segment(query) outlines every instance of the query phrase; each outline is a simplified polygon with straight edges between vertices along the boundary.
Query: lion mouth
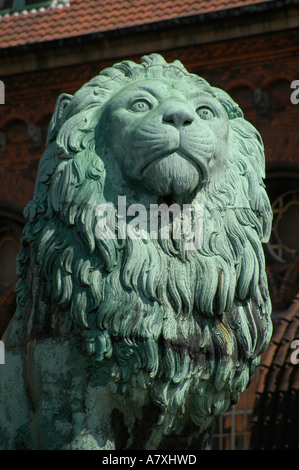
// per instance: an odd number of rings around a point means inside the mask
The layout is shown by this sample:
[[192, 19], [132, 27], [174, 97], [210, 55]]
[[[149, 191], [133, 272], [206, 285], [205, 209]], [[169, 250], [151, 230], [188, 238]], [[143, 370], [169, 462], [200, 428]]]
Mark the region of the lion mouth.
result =
[[208, 177], [208, 170], [206, 165], [198, 159], [192, 155], [188, 153], [182, 151], [178, 149], [179, 150], [174, 150], [168, 151], [159, 156], [155, 157], [148, 161], [140, 167], [139, 172], [140, 175], [143, 176], [147, 173], [149, 169], [153, 164], [157, 164], [164, 159], [172, 155], [178, 155], [178, 156], [192, 164], [198, 172], [201, 185], [207, 181]]

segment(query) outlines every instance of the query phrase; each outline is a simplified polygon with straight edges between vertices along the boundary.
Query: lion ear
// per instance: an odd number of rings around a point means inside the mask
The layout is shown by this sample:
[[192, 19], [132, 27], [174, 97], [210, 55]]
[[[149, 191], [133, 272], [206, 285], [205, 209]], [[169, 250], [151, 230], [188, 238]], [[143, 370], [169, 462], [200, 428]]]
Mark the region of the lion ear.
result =
[[55, 109], [50, 122], [48, 131], [47, 140], [47, 145], [56, 138], [58, 132], [61, 126], [62, 122], [62, 117], [65, 110], [68, 105], [73, 97], [73, 95], [62, 93], [58, 98], [56, 102]]

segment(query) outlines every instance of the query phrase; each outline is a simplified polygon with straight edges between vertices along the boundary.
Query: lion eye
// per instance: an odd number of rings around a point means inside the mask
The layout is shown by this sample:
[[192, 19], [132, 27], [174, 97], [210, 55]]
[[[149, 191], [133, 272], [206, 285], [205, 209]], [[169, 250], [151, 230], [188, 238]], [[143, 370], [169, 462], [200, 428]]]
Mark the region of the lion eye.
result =
[[140, 113], [145, 112], [150, 110], [152, 106], [151, 105], [147, 100], [143, 99], [139, 99], [139, 100], [134, 101], [129, 107], [130, 110], [134, 112], [138, 112]]
[[201, 119], [206, 120], [214, 119], [215, 115], [213, 111], [213, 110], [208, 107], [204, 106], [201, 107], [197, 109], [197, 111], [198, 114]]

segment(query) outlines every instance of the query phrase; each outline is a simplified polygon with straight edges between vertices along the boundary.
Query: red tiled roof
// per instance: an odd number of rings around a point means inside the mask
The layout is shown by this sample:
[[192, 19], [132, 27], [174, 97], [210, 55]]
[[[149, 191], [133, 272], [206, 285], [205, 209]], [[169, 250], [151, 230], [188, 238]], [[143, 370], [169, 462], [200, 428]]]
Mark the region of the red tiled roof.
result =
[[269, 348], [263, 356], [255, 406], [253, 413], [251, 436], [251, 448], [255, 450], [266, 449], [299, 449], [298, 427], [299, 415], [299, 364], [292, 363], [292, 355], [293, 351], [296, 361], [298, 353], [292, 346], [293, 340], [299, 340], [299, 293], [276, 329]]
[[265, 0], [180, 0], [70, 0], [69, 4], [59, 8], [47, 8], [35, 11], [24, 12], [0, 17], [0, 48], [4, 48], [30, 44], [85, 35], [92, 33], [101, 33], [131, 27], [195, 15], [216, 12], [229, 9], [265, 3]]

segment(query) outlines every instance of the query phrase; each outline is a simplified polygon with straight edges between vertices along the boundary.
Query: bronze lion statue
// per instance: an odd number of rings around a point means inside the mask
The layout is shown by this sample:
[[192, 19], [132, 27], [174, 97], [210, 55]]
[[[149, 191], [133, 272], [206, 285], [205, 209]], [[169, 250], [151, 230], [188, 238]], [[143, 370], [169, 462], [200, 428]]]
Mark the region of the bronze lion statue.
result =
[[[72, 95], [59, 96], [49, 128], [46, 149], [40, 161], [34, 197], [24, 211], [26, 222], [18, 261], [17, 310], [4, 336], [6, 363], [0, 367], [0, 445], [5, 449], [209, 449], [215, 419], [233, 406], [249, 383], [272, 334], [271, 311], [262, 244], [268, 240], [271, 228], [272, 213], [264, 185], [264, 152], [261, 137], [227, 93], [208, 84], [206, 80], [188, 72], [179, 61], [168, 63], [157, 53], [142, 58], [140, 64], [124, 61], [104, 70]], [[189, 231], [202, 230], [199, 246], [190, 247], [186, 233], [176, 236], [175, 225], [183, 214], [168, 211], [169, 221], [151, 233], [149, 209], [189, 208]], [[134, 214], [143, 209], [147, 210], [141, 231]], [[201, 225], [196, 226], [195, 207], [201, 207]], [[124, 202], [125, 218], [117, 210], [119, 198]]]

